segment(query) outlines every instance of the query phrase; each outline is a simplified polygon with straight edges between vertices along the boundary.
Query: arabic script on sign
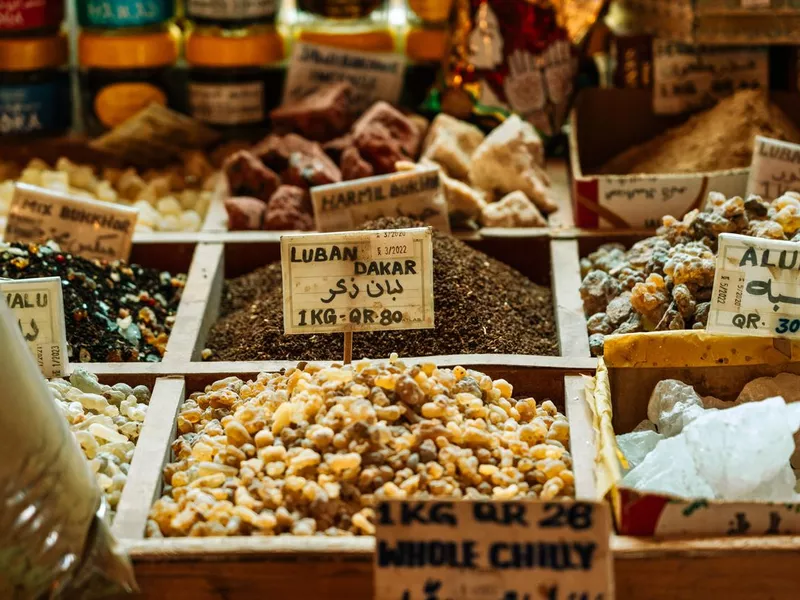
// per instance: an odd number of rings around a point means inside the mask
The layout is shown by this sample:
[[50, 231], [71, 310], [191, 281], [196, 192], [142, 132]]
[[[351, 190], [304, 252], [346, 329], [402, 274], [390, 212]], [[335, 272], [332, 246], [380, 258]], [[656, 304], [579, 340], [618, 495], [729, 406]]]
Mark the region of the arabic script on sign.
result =
[[67, 348], [61, 280], [57, 277], [49, 277], [20, 280], [0, 280], [0, 293], [17, 320], [23, 337], [32, 351], [42, 373], [47, 377], [57, 377], [63, 375], [66, 370], [67, 360]]
[[323, 234], [284, 235], [281, 239], [285, 333], [292, 334], [430, 328], [434, 327], [431, 230], [427, 228]]
[[73, 197], [38, 187], [17, 183], [15, 189], [4, 235], [6, 242], [41, 243], [51, 240], [57, 243], [63, 252], [94, 259], [109, 260], [127, 260], [130, 254], [133, 235], [139, 211], [130, 207], [109, 203]]
[[733, 234], [722, 234], [719, 238], [719, 246], [713, 292], [707, 327], [709, 332], [759, 336], [786, 337], [800, 337], [800, 246], [794, 242], [756, 238]]
[[800, 191], [800, 145], [760, 136], [756, 136], [754, 146], [753, 156], [748, 179], [747, 194], [756, 194], [770, 200], [776, 199], [788, 191]]

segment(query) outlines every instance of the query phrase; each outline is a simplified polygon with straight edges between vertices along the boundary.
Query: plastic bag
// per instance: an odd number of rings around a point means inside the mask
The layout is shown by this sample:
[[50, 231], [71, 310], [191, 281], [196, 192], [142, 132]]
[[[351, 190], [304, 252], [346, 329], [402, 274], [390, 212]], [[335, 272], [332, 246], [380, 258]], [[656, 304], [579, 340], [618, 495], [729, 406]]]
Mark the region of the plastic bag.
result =
[[98, 598], [136, 589], [132, 567], [112, 536], [105, 518], [106, 505], [88, 464], [51, 395], [32, 355], [23, 339], [16, 321], [4, 302], [0, 301], [0, 396], [2, 431], [0, 437], [0, 501], [0, 599], [53, 598]]

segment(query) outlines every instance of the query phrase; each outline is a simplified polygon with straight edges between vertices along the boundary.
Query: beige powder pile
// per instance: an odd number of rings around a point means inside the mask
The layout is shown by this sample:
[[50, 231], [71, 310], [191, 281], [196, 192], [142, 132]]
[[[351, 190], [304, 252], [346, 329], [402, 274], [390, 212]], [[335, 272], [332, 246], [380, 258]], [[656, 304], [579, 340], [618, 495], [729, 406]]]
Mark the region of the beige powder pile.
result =
[[719, 102], [715, 107], [691, 117], [687, 122], [660, 135], [640, 145], [632, 147], [613, 158], [598, 171], [604, 174], [633, 174], [688, 173], [747, 167], [751, 162], [754, 136], [759, 135], [792, 142], [800, 142], [800, 132], [795, 124], [775, 105], [770, 103], [765, 93], [758, 90], [743, 90]]

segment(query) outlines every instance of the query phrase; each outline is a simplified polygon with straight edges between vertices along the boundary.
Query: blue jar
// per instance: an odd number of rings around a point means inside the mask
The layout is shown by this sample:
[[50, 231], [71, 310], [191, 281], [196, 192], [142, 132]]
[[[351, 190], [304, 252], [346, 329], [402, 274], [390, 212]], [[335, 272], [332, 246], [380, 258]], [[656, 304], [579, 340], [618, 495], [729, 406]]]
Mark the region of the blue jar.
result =
[[0, 39], [0, 135], [4, 138], [25, 138], [60, 135], [66, 133], [71, 125], [71, 98], [68, 65], [68, 44], [64, 34], [44, 37]]
[[146, 27], [163, 23], [172, 19], [175, 15], [175, 0], [77, 0], [76, 5], [79, 24], [85, 28], [120, 29]]

